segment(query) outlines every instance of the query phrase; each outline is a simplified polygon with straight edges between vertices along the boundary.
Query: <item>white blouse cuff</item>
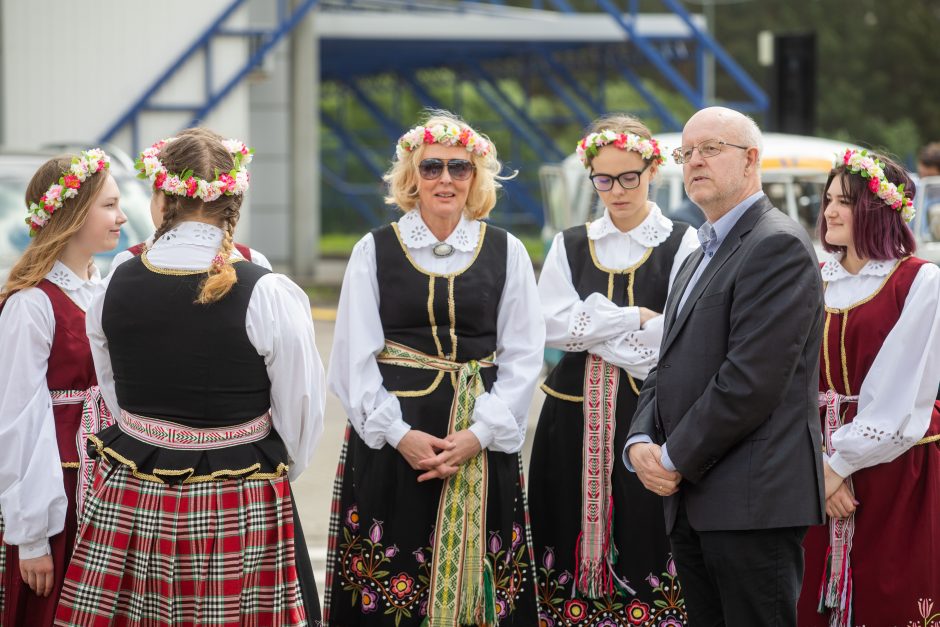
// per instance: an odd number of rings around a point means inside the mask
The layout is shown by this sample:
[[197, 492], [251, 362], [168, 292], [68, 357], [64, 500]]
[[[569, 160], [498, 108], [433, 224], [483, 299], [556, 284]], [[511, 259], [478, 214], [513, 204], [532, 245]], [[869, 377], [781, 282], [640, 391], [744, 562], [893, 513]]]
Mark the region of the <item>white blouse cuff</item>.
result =
[[36, 558], [51, 554], [50, 544], [47, 538], [45, 538], [32, 542], [20, 544], [18, 547], [19, 558], [20, 560]]
[[410, 428], [408, 424], [402, 419], [401, 407], [397, 397], [386, 392], [383, 387], [378, 396], [386, 395], [384, 399], [365, 418], [360, 434], [367, 445], [374, 449], [380, 449], [387, 443], [395, 448]]
[[828, 457], [827, 461], [831, 469], [838, 475], [844, 479], [849, 477], [855, 470], [843, 457], [837, 450], [834, 454]]
[[476, 398], [472, 425], [470, 429], [479, 440], [482, 448], [507, 453], [514, 453], [521, 450], [525, 433], [520, 433], [520, 427], [508, 406], [501, 398], [489, 392], [485, 392]]
[[596, 336], [599, 332], [608, 337], [629, 331], [639, 330], [640, 326], [640, 316], [638, 307], [619, 307], [603, 295], [595, 292], [588, 296], [572, 313], [569, 323], [569, 333], [572, 338]]
[[476, 436], [480, 443], [481, 449], [485, 450], [492, 444], [493, 438], [492, 430], [485, 423], [479, 422], [474, 422], [468, 429]]
[[391, 446], [396, 449], [402, 438], [413, 428], [402, 419], [400, 418], [389, 426], [385, 436], [386, 442]]

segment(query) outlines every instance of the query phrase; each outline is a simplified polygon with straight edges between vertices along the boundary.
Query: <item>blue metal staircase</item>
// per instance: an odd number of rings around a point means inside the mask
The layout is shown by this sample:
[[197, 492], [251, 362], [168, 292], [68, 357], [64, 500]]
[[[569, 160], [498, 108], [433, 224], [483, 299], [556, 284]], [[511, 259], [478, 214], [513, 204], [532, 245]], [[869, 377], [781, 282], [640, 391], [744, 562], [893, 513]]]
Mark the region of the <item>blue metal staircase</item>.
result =
[[[100, 143], [111, 141], [118, 132], [130, 127], [132, 151], [141, 148], [139, 130], [141, 117], [149, 113], [181, 112], [190, 115], [190, 125], [196, 124], [211, 111], [264, 60], [265, 56], [317, 5], [318, 0], [303, 0], [293, 9], [289, 9], [287, 0], [276, 0], [276, 23], [268, 28], [234, 28], [225, 26], [236, 12], [246, 4], [247, 0], [233, 0], [201, 34], [173, 61], [99, 138]], [[201, 62], [203, 67], [204, 87], [199, 100], [181, 104], [160, 104], [156, 100], [161, 90], [172, 77], [191, 64]], [[213, 53], [213, 43], [221, 38], [234, 38], [249, 39], [251, 53], [247, 61], [231, 75], [220, 77]], [[214, 84], [222, 85], [215, 89]]]
[[[512, 19], [536, 32], [539, 25], [590, 19], [606, 27], [606, 39], [587, 34], [580, 40], [555, 31], [555, 39], [521, 31], [504, 37], [440, 36], [416, 31], [413, 37], [381, 27], [368, 32], [332, 36], [328, 30], [319, 30], [321, 83], [322, 173], [325, 212], [333, 206], [354, 208], [366, 226], [385, 220], [379, 177], [388, 164], [395, 139], [414, 122], [421, 107], [448, 108], [464, 115], [471, 123], [497, 140], [501, 159], [521, 175], [506, 183], [497, 220], [509, 225], [538, 227], [543, 219], [537, 170], [544, 161], [559, 161], [572, 152], [574, 140], [589, 121], [607, 110], [629, 109], [660, 131], [680, 130], [684, 113], [716, 103], [759, 115], [769, 108], [766, 94], [704, 29], [701, 17], [690, 15], [680, 0], [660, 0], [660, 16], [673, 25], [671, 30], [657, 31], [648, 27], [650, 14], [639, 11], [639, 0], [595, 0], [595, 12], [579, 11], [567, 0], [479, 0], [301, 0], [291, 11], [286, 0], [278, 0], [275, 24], [265, 28], [233, 28], [225, 25], [248, 0], [233, 0], [217, 18], [128, 108], [100, 138], [104, 142], [129, 128], [133, 148], [141, 147], [138, 134], [142, 116], [183, 111], [194, 124], [211, 112], [313, 8], [318, 9], [317, 29], [330, 17], [387, 15], [389, 23], [404, 14], [418, 20], [428, 16], [451, 16], [459, 20], [492, 18], [494, 26]], [[156, 99], [168, 81], [191, 63], [202, 63], [206, 83], [197, 102], [163, 105]], [[250, 58], [232, 75], [220, 78], [212, 52], [212, 42], [231, 37], [248, 38], [252, 44]], [[744, 98], [733, 102], [710, 102], [706, 94], [704, 58], [712, 54], [718, 69], [730, 77]], [[470, 112], [465, 106], [467, 89], [485, 103], [485, 110]], [[632, 95], [628, 103], [612, 100], [611, 91], [622, 94], [627, 85]]]

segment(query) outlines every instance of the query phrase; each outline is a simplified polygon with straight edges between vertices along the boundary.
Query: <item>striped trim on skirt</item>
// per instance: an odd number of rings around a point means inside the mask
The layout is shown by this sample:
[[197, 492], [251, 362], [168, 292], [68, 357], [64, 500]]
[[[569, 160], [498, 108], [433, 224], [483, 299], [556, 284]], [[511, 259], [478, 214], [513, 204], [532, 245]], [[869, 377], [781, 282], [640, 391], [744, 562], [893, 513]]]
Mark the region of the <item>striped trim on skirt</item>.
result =
[[62, 627], [130, 626], [134, 627], [241, 626], [302, 626], [307, 624], [295, 563], [293, 509], [287, 476], [254, 480], [237, 479], [170, 485], [135, 478], [127, 466], [102, 459], [80, 524], [72, 560], [67, 571], [55, 624]]

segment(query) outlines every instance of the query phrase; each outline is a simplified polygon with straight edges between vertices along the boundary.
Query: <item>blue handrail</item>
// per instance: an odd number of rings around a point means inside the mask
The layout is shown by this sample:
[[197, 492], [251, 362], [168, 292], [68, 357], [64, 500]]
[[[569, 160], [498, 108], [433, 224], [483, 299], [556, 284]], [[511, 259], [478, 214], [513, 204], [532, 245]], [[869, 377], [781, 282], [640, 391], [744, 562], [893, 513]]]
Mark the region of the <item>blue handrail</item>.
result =
[[[229, 19], [244, 4], [246, 0], [233, 0], [192, 43], [180, 54], [100, 137], [99, 142], [103, 143], [111, 140], [122, 129], [130, 124], [132, 149], [136, 150], [139, 146], [139, 117], [145, 111], [162, 111], [189, 112], [193, 114], [191, 124], [199, 122], [223, 100], [264, 58], [279, 41], [294, 29], [297, 25], [318, 2], [318, 0], [305, 0], [292, 11], [288, 10], [284, 0], [277, 0], [278, 25], [272, 29], [229, 29], [224, 26]], [[240, 69], [217, 91], [212, 90], [213, 63], [211, 42], [215, 37], [261, 37], [263, 42]], [[150, 102], [170, 78], [176, 74], [199, 50], [203, 50], [204, 78], [204, 92], [202, 101], [189, 104], [158, 104]]]

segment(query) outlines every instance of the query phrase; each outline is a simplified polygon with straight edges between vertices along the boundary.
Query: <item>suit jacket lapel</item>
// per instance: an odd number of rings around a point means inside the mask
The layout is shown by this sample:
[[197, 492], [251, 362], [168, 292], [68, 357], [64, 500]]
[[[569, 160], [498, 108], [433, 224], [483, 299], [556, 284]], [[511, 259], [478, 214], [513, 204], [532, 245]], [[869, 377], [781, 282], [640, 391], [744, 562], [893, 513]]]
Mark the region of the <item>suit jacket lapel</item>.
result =
[[678, 305], [687, 288], [689, 282], [695, 271], [701, 262], [704, 252], [700, 247], [689, 255], [674, 282], [673, 288], [670, 292], [664, 309], [665, 319], [664, 329], [666, 334], [675, 320]]
[[[665, 329], [666, 335], [661, 346], [660, 357], [664, 354], [688, 318], [696, 302], [710, 282], [738, 248], [742, 239], [753, 227], [763, 213], [774, 208], [768, 197], [764, 196], [758, 200], [743, 214], [724, 240], [693, 287], [681, 310], [672, 312], [672, 324], [667, 325]], [[681, 293], [676, 299], [676, 306], [681, 298]], [[684, 283], [687, 285], [691, 273]], [[703, 253], [699, 252], [699, 260]]]

